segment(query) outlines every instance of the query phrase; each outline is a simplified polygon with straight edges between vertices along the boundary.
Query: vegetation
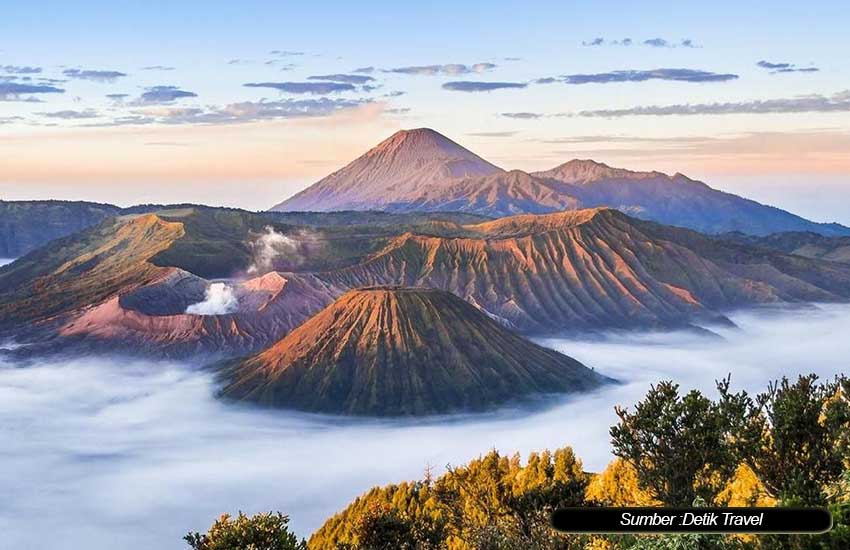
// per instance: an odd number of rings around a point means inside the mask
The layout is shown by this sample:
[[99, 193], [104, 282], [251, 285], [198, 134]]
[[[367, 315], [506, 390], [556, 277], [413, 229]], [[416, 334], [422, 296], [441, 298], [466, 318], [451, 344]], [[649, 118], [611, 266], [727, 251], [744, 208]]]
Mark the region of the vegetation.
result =
[[192, 549], [197, 550], [306, 550], [306, 544], [303, 540], [299, 541], [296, 536], [289, 531], [288, 526], [289, 518], [279, 513], [263, 513], [250, 517], [239, 511], [237, 518], [232, 518], [227, 514], [222, 515], [213, 525], [206, 534], [194, 533], [187, 534], [184, 538]]
[[[532, 454], [523, 464], [518, 455], [502, 456], [496, 449], [462, 467], [448, 467], [446, 473], [435, 479], [428, 473], [419, 481], [373, 488], [330, 519], [309, 539], [309, 550], [575, 550], [836, 550], [850, 548], [850, 381], [843, 377], [824, 382], [812, 375], [772, 383], [766, 392], [752, 397], [745, 392], [731, 393], [728, 379], [718, 383], [718, 398], [714, 400], [695, 390], [683, 395], [672, 382], [660, 382], [631, 410], [617, 409], [620, 420], [611, 430], [615, 458], [601, 474], [589, 474], [569, 447]], [[549, 527], [549, 513], [561, 506], [691, 505], [762, 506], [825, 505], [832, 511], [835, 526], [828, 534], [743, 536], [706, 535], [598, 536], [559, 534]], [[197, 546], [193, 548], [245, 548], [249, 546]]]

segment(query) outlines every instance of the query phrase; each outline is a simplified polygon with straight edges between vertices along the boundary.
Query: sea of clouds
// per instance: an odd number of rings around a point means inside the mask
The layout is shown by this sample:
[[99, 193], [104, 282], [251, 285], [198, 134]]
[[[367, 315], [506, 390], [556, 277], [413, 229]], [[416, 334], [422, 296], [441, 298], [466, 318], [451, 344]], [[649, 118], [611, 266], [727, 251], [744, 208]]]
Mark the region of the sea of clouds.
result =
[[562, 397], [543, 410], [504, 409], [491, 414], [398, 421], [335, 418], [238, 406], [215, 400], [212, 376], [190, 364], [103, 358], [41, 361], [24, 367], [0, 358], [0, 519], [3, 546], [18, 549], [186, 549], [182, 537], [188, 530], [205, 530], [221, 512], [279, 510], [291, 516], [294, 530], [306, 537], [328, 517], [371, 486], [420, 477], [429, 465], [438, 475], [446, 464], [461, 464], [495, 447], [506, 454], [572, 445], [589, 470], [600, 470], [611, 459], [608, 429], [615, 421], [614, 404], [631, 405], [641, 398], [651, 384], [661, 379], [676, 379], [685, 389], [698, 388], [714, 395], [714, 381], [731, 373], [733, 386], [759, 392], [778, 376], [812, 372], [825, 376], [847, 371], [846, 359], [850, 354], [850, 306], [826, 306], [809, 310], [744, 312], [732, 316], [739, 329], [720, 329], [723, 340], [686, 333], [613, 334], [594, 339], [540, 340], [623, 382], [590, 395]]

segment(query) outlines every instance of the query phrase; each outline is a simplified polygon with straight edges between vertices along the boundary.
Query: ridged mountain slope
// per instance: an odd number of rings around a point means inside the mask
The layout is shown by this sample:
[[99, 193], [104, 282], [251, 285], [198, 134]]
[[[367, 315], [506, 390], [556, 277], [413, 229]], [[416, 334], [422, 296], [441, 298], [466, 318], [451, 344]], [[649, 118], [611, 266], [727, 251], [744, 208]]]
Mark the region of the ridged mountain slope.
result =
[[234, 399], [316, 412], [371, 415], [417, 415], [482, 409], [525, 395], [594, 389], [606, 380], [573, 359], [530, 342], [509, 331], [466, 302], [449, 293], [433, 289], [380, 287], [349, 291], [269, 349], [257, 355], [227, 367], [226, 382], [221, 395]]

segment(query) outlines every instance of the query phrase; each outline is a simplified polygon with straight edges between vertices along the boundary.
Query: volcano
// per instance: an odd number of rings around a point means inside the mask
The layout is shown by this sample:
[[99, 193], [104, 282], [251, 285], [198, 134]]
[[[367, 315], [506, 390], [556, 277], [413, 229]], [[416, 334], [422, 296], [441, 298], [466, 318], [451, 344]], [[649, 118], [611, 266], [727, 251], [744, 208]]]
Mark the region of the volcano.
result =
[[829, 236], [850, 236], [850, 228], [834, 223], [817, 223], [783, 210], [713, 188], [705, 183], [678, 173], [671, 175], [656, 171], [633, 171], [586, 159], [574, 159], [549, 170], [531, 173], [516, 170], [504, 171], [432, 129], [421, 128], [396, 133], [348, 165], [271, 209], [278, 211], [302, 211], [375, 210], [399, 213], [420, 212], [458, 212], [496, 217], [524, 214], [540, 214], [599, 207], [613, 208], [638, 218], [712, 234], [735, 232], [762, 236], [777, 232], [812, 232]]
[[255, 402], [263, 405], [326, 413], [381, 416], [434, 414], [460, 410], [481, 410], [527, 395], [591, 390], [609, 380], [571, 358], [532, 343], [500, 325], [483, 312], [449, 292], [433, 289], [397, 287], [372, 287], [349, 291], [265, 352], [225, 366], [222, 395], [235, 400]]
[[423, 190], [440, 188], [466, 177], [491, 175], [502, 170], [434, 130], [420, 128], [397, 132], [343, 168], [337, 171], [271, 209], [277, 211], [379, 210], [396, 203], [407, 203], [418, 197]]

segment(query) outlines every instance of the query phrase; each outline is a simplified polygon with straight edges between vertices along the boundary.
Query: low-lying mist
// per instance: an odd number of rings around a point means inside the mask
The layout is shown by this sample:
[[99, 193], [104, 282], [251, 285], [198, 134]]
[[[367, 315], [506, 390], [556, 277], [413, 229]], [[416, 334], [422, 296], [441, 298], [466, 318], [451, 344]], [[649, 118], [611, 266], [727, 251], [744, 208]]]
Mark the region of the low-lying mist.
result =
[[181, 536], [190, 530], [205, 530], [221, 512], [279, 510], [291, 516], [293, 528], [306, 537], [326, 519], [371, 486], [420, 477], [427, 465], [438, 475], [447, 463], [460, 464], [494, 447], [507, 454], [572, 444], [588, 470], [601, 470], [610, 459], [608, 428], [615, 422], [614, 404], [630, 405], [641, 398], [650, 384], [666, 377], [713, 394], [714, 381], [732, 372], [733, 387], [759, 391], [776, 377], [814, 371], [826, 377], [843, 371], [850, 352], [850, 306], [828, 306], [812, 310], [748, 312], [732, 316], [740, 329], [722, 329], [722, 341], [686, 333], [613, 335], [593, 340], [540, 340], [623, 382], [591, 395], [563, 397], [543, 411], [506, 409], [487, 415], [396, 421], [333, 418], [247, 408], [217, 401], [210, 375], [186, 364], [91, 358], [83, 360], [49, 361], [19, 368], [0, 358], [0, 493], [0, 532], [7, 547], [19, 549], [43, 548], [47, 536], [55, 549], [184, 549]]

